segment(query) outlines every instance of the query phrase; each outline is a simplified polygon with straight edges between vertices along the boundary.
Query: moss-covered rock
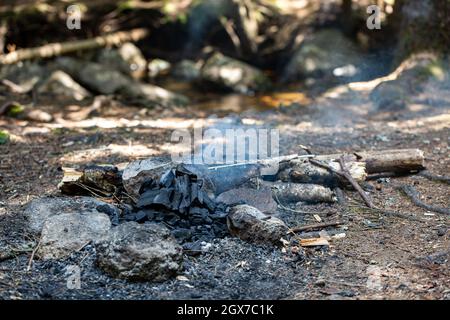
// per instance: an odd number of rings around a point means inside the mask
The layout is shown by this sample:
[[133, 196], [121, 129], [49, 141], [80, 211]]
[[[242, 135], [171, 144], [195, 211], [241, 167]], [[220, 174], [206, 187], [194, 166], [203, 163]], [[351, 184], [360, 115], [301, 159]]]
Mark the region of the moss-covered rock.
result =
[[339, 78], [352, 78], [358, 75], [360, 72], [359, 68], [363, 61], [363, 56], [357, 45], [339, 31], [331, 29], [315, 32], [310, 38], [305, 40], [298, 50], [287, 64], [283, 74], [286, 81], [308, 78], [334, 77]]
[[145, 58], [139, 48], [132, 43], [126, 43], [118, 48], [106, 48], [102, 49], [97, 57], [97, 62], [106, 66], [109, 68], [120, 71], [136, 79], [142, 79], [146, 74], [147, 66], [147, 62]]
[[201, 71], [201, 80], [232, 91], [246, 94], [268, 90], [271, 86], [271, 82], [265, 74], [260, 70], [248, 64], [223, 55], [220, 53], [215, 53], [207, 60]]
[[442, 82], [447, 79], [448, 74], [444, 65], [444, 61], [434, 54], [428, 53], [420, 53], [422, 54], [413, 55], [404, 61], [393, 73], [397, 75], [396, 79], [380, 83], [370, 94], [370, 98], [374, 104], [377, 111], [394, 111], [404, 109], [410, 101], [411, 96], [422, 92], [427, 84], [431, 82]]

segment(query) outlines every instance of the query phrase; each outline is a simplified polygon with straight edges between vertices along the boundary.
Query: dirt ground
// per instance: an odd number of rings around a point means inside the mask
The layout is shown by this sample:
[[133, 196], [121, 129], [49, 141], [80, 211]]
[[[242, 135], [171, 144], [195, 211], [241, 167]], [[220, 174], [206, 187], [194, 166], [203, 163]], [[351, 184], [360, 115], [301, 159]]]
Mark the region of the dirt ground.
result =
[[[0, 127], [12, 133], [11, 142], [0, 146], [0, 241], [3, 251], [13, 248], [13, 255], [0, 260], [0, 299], [208, 299], [446, 299], [450, 299], [450, 217], [418, 208], [397, 189], [403, 184], [414, 185], [426, 203], [445, 208], [450, 208], [450, 186], [416, 175], [370, 180], [365, 187], [378, 207], [404, 213], [406, 218], [390, 216], [366, 209], [356, 193], [346, 191], [347, 205], [311, 205], [300, 209], [317, 212], [323, 221], [343, 220], [345, 237], [332, 241], [329, 247], [306, 248], [299, 253], [284, 252], [279, 248], [254, 245], [233, 238], [217, 239], [209, 251], [197, 257], [185, 257], [184, 277], [161, 283], [130, 283], [108, 277], [95, 267], [95, 249], [89, 245], [63, 261], [34, 261], [27, 270], [36, 239], [31, 239], [23, 230], [21, 211], [26, 203], [37, 197], [58, 194], [57, 185], [62, 176], [61, 167], [95, 163], [123, 163], [148, 156], [166, 153], [170, 150], [170, 134], [174, 129], [192, 126], [195, 120], [209, 122], [214, 114], [221, 116], [239, 113], [244, 125], [263, 123], [280, 130], [282, 155], [299, 152], [299, 145], [306, 145], [317, 154], [398, 148], [419, 148], [425, 151], [427, 168], [434, 173], [448, 176], [450, 172], [450, 100], [447, 89], [430, 85], [423, 94], [413, 97], [407, 110], [394, 113], [372, 113], [367, 91], [350, 91], [347, 86], [338, 87], [324, 95], [287, 107], [254, 112], [250, 100], [233, 97], [223, 98], [211, 108], [147, 110], [115, 103], [83, 121], [70, 120], [83, 108], [71, 105], [55, 105], [50, 101], [41, 100], [40, 108], [54, 114], [55, 121], [47, 124], [4, 118], [0, 118]], [[66, 265], [81, 266], [82, 289], [67, 290], [65, 272]], [[280, 215], [290, 227], [315, 222], [313, 215], [301, 215], [280, 209]]]

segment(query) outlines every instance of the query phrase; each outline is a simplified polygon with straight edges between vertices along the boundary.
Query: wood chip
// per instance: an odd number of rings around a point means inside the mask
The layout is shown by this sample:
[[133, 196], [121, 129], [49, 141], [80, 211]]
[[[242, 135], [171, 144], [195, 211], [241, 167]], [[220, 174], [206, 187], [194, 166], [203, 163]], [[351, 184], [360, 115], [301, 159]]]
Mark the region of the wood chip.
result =
[[300, 243], [302, 247], [319, 246], [329, 246], [329, 243], [327, 239], [323, 238], [314, 238], [312, 239], [301, 239]]

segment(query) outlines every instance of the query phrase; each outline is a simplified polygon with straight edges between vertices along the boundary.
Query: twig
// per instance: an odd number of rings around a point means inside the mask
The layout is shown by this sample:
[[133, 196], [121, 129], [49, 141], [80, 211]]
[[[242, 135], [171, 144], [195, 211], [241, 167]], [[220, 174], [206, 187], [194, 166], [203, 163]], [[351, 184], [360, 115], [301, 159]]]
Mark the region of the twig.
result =
[[345, 178], [342, 172], [336, 170], [332, 167], [326, 164], [319, 161], [313, 159], [309, 159], [309, 162], [312, 163], [312, 164], [327, 170], [343, 178]]
[[63, 54], [77, 51], [93, 49], [110, 45], [117, 45], [122, 43], [131, 41], [132, 42], [139, 41], [148, 35], [148, 31], [145, 29], [135, 29], [127, 31], [122, 31], [89, 39], [72, 41], [59, 43], [53, 43], [34, 48], [22, 49], [2, 55], [0, 55], [0, 64], [12, 64], [24, 60], [36, 58], [47, 58], [61, 55]]
[[332, 226], [338, 226], [344, 223], [341, 221], [336, 221], [334, 222], [330, 222], [313, 224], [295, 227], [290, 229], [293, 232], [300, 232], [315, 229], [321, 229]]
[[27, 90], [26, 90], [21, 86], [7, 79], [3, 79], [2, 81], [1, 79], [1, 83], [5, 86], [12, 91], [12, 92], [21, 94], [26, 93]]
[[339, 163], [341, 167], [341, 171], [339, 171], [326, 164], [323, 163], [310, 158], [310, 163], [325, 169], [347, 180], [360, 195], [366, 204], [369, 208], [375, 208], [375, 207], [371, 200], [360, 186], [354, 179], [351, 175], [347, 168], [346, 168], [343, 157], [339, 158]]
[[[96, 197], [101, 198], [105, 198], [110, 196], [110, 193], [108, 193], [99, 189], [92, 187], [86, 185], [75, 181], [74, 184], [86, 190]], [[102, 197], [100, 193], [101, 193], [105, 196]], [[95, 193], [98, 192], [100, 192], [99, 193]]]
[[420, 196], [416, 189], [412, 186], [404, 185], [399, 188], [411, 199], [411, 200], [415, 205], [429, 211], [438, 212], [436, 213], [446, 214], [450, 215], [450, 209], [446, 208], [438, 207], [426, 204], [419, 199]]
[[31, 270], [31, 268], [34, 258], [35, 255], [40, 246], [42, 238], [40, 238], [40, 239], [36, 246], [33, 250], [31, 254], [30, 258], [28, 262], [27, 268], [26, 270], [27, 272]]
[[[338, 175], [348, 180], [352, 185], [358, 192], [364, 200], [366, 204], [368, 209], [390, 216], [394, 216], [399, 218], [423, 222], [423, 220], [401, 213], [393, 211], [382, 209], [375, 206], [356, 181], [349, 175], [347, 169], [347, 177], [344, 172], [338, 171], [326, 164], [320, 162], [313, 159], [309, 159], [310, 163], [325, 169], [329, 170], [329, 171]], [[341, 167], [345, 167], [344, 161], [342, 157], [339, 160]]]
[[237, 52], [238, 56], [242, 56], [241, 43], [239, 38], [233, 26], [233, 22], [230, 20], [224, 17], [223, 16], [220, 20], [221, 23], [231, 40]]
[[135, 198], [124, 191], [122, 191], [123, 196], [124, 195], [130, 199], [136, 204], [137, 204], [137, 199], [135, 199]]
[[428, 179], [432, 181], [436, 181], [448, 184], [450, 184], [450, 178], [449, 176], [441, 175], [436, 175], [432, 173], [427, 170], [423, 170], [425, 171], [421, 171], [417, 174]]
[[17, 102], [12, 101], [8, 101], [6, 102], [0, 106], [0, 116], [5, 114], [9, 111], [10, 107], [14, 105]]
[[341, 156], [339, 159], [339, 164], [340, 164], [343, 176], [348, 180], [355, 189], [360, 195], [366, 204], [369, 208], [375, 208], [375, 206], [370, 198], [364, 191], [361, 187], [354, 179], [351, 175], [347, 168], [346, 169], [344, 158]]
[[377, 207], [373, 208], [369, 208], [365, 206], [357, 205], [355, 205], [359, 208], [370, 210], [374, 212], [382, 213], [383, 214], [387, 216], [392, 216], [403, 219], [411, 220], [419, 222], [423, 222], [423, 220], [407, 214], [399, 212], [388, 210], [382, 209]]

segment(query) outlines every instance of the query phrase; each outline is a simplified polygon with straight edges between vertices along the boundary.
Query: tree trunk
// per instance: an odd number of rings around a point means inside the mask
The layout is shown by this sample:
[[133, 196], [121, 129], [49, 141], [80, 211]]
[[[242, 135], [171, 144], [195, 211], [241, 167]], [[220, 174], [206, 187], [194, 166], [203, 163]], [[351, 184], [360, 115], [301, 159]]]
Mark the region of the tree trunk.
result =
[[416, 52], [425, 51], [434, 51], [440, 53], [448, 52], [450, 47], [450, 1], [442, 0], [395, 0], [394, 11], [390, 21], [395, 27], [397, 31], [398, 42], [396, 56], [396, 62], [400, 63], [403, 59]]

